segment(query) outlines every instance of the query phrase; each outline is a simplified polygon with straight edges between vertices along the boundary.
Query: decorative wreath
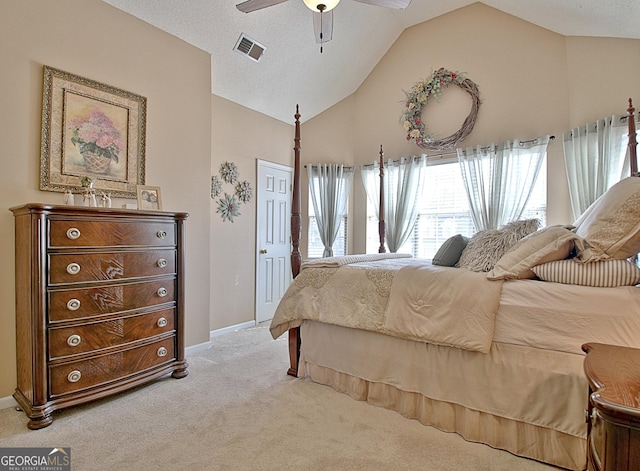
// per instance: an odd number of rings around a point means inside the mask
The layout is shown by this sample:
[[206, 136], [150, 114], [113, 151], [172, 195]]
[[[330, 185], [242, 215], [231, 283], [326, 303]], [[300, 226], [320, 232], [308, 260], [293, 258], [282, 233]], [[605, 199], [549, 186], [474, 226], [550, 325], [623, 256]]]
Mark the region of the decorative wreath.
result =
[[[416, 83], [409, 92], [405, 92], [407, 96], [406, 106], [402, 115], [402, 119], [407, 141], [414, 140], [419, 147], [435, 150], [444, 150], [454, 147], [471, 133], [476, 121], [480, 103], [478, 86], [459, 72], [455, 72], [440, 68], [424, 80]], [[427, 104], [430, 97], [434, 96], [439, 100], [443, 89], [450, 85], [456, 85], [468, 93], [472, 99], [472, 108], [460, 129], [455, 133], [443, 139], [436, 140], [432, 135], [426, 132], [424, 123], [421, 118], [423, 106]]]

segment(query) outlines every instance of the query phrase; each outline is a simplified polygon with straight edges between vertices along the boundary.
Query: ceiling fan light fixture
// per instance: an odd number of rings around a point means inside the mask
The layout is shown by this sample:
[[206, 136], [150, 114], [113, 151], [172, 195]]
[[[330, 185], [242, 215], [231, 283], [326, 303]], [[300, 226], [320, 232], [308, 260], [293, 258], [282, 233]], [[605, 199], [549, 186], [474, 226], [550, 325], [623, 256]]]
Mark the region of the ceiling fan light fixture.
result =
[[308, 8], [315, 12], [326, 12], [331, 10], [337, 6], [340, 0], [303, 0]]

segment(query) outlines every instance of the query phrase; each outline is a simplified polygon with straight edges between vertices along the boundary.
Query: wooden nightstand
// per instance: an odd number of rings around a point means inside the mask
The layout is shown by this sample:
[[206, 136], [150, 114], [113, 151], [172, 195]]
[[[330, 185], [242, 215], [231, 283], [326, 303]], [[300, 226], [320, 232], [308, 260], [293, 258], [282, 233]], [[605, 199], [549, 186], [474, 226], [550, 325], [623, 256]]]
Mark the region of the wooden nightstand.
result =
[[615, 471], [640, 470], [640, 349], [593, 343], [587, 343], [581, 347], [587, 354], [584, 363], [584, 369], [589, 385], [588, 415], [587, 460], [589, 471]]

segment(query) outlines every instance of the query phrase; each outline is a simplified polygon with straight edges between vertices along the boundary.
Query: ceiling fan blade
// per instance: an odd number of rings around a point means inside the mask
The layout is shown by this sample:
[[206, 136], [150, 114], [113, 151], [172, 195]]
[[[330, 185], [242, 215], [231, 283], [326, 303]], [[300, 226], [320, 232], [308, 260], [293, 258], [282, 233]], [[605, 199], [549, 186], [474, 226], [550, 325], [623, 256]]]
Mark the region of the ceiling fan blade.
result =
[[321, 13], [319, 12], [313, 12], [313, 18], [314, 30], [316, 38], [316, 43], [322, 44], [331, 40], [332, 39], [333, 21], [333, 10], [329, 10], [331, 11]]
[[355, 1], [366, 4], [377, 6], [390, 8], [397, 9], [404, 9], [408, 7], [412, 0], [355, 0]]
[[249, 13], [258, 10], [275, 5], [276, 5], [284, 2], [288, 0], [247, 0], [237, 5], [236, 4], [237, 9], [245, 13]]

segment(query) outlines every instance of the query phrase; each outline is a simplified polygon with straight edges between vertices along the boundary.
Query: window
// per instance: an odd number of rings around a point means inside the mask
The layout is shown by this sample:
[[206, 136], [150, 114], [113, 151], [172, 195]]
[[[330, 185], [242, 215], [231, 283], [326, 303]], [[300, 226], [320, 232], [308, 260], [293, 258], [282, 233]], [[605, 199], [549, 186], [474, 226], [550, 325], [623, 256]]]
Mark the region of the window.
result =
[[[309, 210], [308, 238], [308, 258], [320, 258], [323, 256], [324, 248], [318, 229], [313, 205], [309, 197], [308, 212]], [[334, 256], [339, 256], [346, 255], [348, 250], [347, 245], [347, 216], [345, 215], [341, 220], [339, 231], [332, 247]]]
[[[354, 167], [337, 164], [319, 164], [306, 166], [309, 179], [309, 197], [308, 210], [309, 214], [308, 237], [308, 248], [307, 252], [308, 258], [319, 258], [330, 255], [339, 256], [347, 254], [347, 222], [349, 194], [354, 174]], [[329, 243], [335, 236], [332, 245], [327, 251], [322, 240]], [[321, 212], [316, 215], [315, 206]], [[322, 227], [321, 234], [318, 221]]]
[[[411, 237], [398, 252], [411, 254], [416, 257], [431, 259], [445, 240], [456, 234], [471, 236], [476, 232], [471, 216], [466, 193], [457, 159], [437, 164], [429, 163], [424, 191], [418, 217]], [[540, 218], [542, 226], [546, 225], [546, 157], [545, 157], [533, 192], [521, 219]], [[379, 246], [378, 225], [373, 206], [367, 201], [367, 253], [376, 253]]]

